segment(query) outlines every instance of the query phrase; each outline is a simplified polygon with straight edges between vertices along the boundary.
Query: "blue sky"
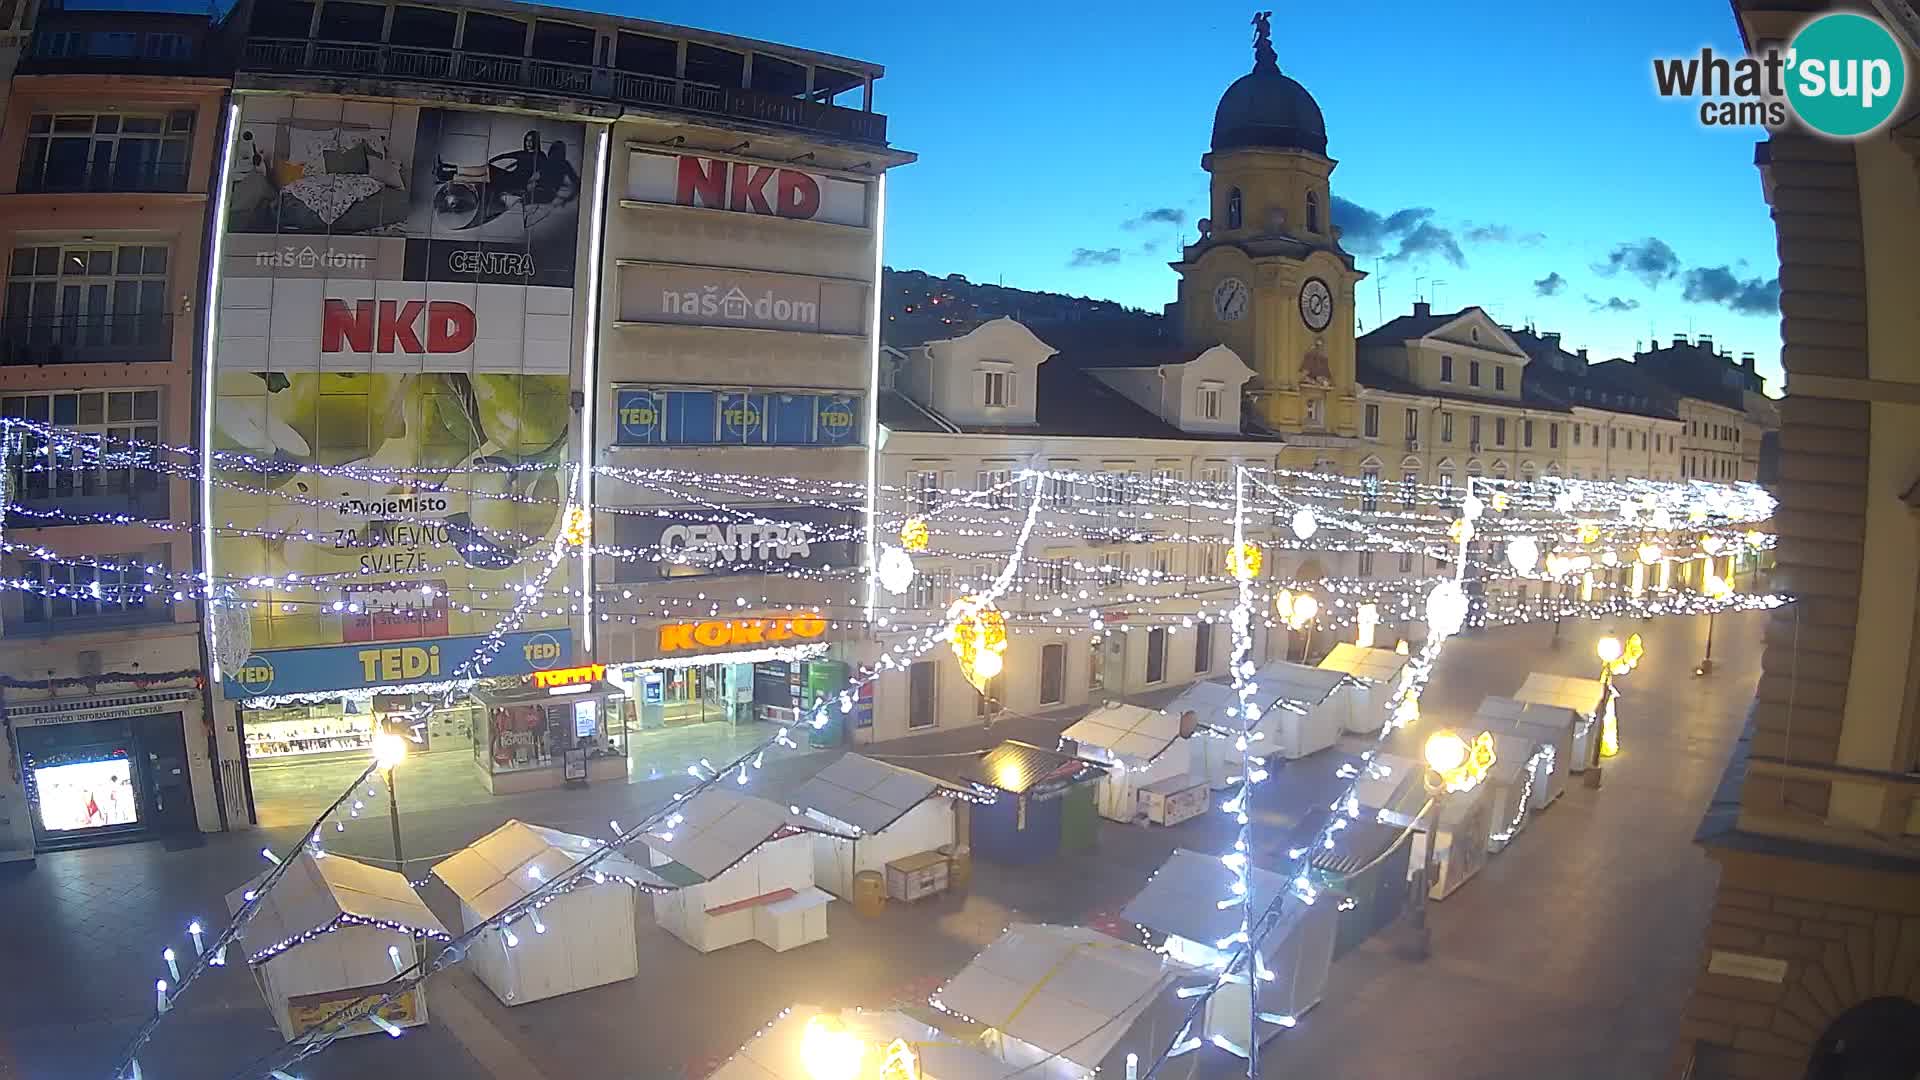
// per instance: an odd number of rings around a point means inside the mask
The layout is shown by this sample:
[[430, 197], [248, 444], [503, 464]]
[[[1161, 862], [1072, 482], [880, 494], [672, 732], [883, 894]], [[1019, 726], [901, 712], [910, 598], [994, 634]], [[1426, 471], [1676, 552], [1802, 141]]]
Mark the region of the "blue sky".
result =
[[[1313, 92], [1327, 118], [1335, 200], [1345, 200], [1348, 245], [1377, 277], [1361, 282], [1357, 314], [1366, 328], [1409, 308], [1417, 282], [1445, 310], [1474, 302], [1509, 324], [1531, 321], [1602, 358], [1628, 354], [1649, 337], [1708, 332], [1721, 347], [1753, 352], [1778, 392], [1777, 254], [1752, 155], [1760, 129], [1703, 129], [1695, 105], [1655, 96], [1651, 58], [1741, 49], [1727, 0], [1632, 0], [1580, 7], [1516, 0], [1442, 4], [1378, 1], [1275, 7], [1274, 38], [1282, 69]], [[1174, 297], [1175, 275], [1165, 266], [1204, 209], [1207, 175], [1199, 168], [1219, 94], [1251, 65], [1250, 5], [1113, 2], [1093, 7], [1047, 2], [752, 4], [726, 7], [680, 0], [656, 0], [634, 14], [854, 56], [887, 66], [875, 94], [894, 143], [921, 156], [889, 180], [888, 263], [1016, 286], [1111, 298], [1155, 310]], [[1128, 223], [1155, 209], [1185, 225]]]

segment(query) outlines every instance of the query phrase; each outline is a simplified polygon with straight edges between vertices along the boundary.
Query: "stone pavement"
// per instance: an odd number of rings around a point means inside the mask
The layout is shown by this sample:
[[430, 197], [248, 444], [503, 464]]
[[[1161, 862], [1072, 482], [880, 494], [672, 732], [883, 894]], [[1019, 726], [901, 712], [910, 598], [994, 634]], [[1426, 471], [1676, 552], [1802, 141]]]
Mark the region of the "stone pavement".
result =
[[[1611, 1078], [1655, 1075], [1663, 1064], [1695, 968], [1715, 871], [1690, 838], [1739, 729], [1755, 681], [1762, 616], [1720, 618], [1715, 643], [1719, 670], [1709, 679], [1691, 678], [1706, 627], [1683, 619], [1633, 625], [1649, 640], [1649, 656], [1623, 686], [1623, 755], [1609, 764], [1604, 791], [1573, 789], [1435, 914], [1434, 958], [1408, 964], [1377, 938], [1337, 967], [1327, 1000], [1267, 1051], [1268, 1075]], [[1092, 921], [1119, 908], [1174, 846], [1222, 851], [1228, 834], [1218, 814], [1169, 830], [1102, 823], [1099, 853], [1017, 871], [978, 864], [972, 888], [864, 920], [833, 904], [828, 942], [780, 955], [750, 944], [702, 957], [656, 927], [642, 901], [640, 979], [507, 1010], [464, 969], [437, 978], [428, 997], [433, 1023], [398, 1038], [347, 1039], [293, 1071], [310, 1080], [347, 1077], [692, 1080], [793, 1001], [877, 1006], [918, 1001], [1014, 920]], [[291, 842], [290, 829], [212, 836], [205, 847], [177, 852], [146, 844], [42, 856], [34, 870], [0, 877], [0, 952], [10, 977], [0, 981], [0, 1080], [103, 1076], [122, 1040], [151, 1011], [164, 946], [191, 953], [182, 929], [190, 919], [218, 920], [223, 892], [260, 869], [259, 845]], [[142, 1060], [148, 1077], [220, 1080], [279, 1041], [244, 968], [220, 969], [192, 989]], [[477, 805], [402, 812], [409, 855], [450, 852], [512, 816], [594, 834], [669, 801], [677, 779], [499, 797]], [[1546, 627], [1509, 629], [1451, 643], [1422, 707], [1432, 723], [1465, 718], [1485, 693], [1511, 693], [1530, 669], [1589, 675], [1598, 627], [1564, 627], [1565, 648], [1545, 651]], [[1068, 718], [1005, 718], [993, 732], [943, 731], [874, 748], [939, 772], [941, 760], [1010, 736], [1047, 743]], [[831, 760], [829, 752], [771, 759], [753, 788], [776, 800]], [[331, 851], [389, 857], [387, 822], [378, 816], [327, 838]], [[1232, 1063], [1197, 1053], [1162, 1077], [1233, 1075]], [[457, 908], [437, 882], [423, 894], [451, 925]], [[1291, 816], [1282, 791], [1259, 811], [1263, 826]], [[1310, 758], [1283, 775], [1318, 776], [1322, 764]]]

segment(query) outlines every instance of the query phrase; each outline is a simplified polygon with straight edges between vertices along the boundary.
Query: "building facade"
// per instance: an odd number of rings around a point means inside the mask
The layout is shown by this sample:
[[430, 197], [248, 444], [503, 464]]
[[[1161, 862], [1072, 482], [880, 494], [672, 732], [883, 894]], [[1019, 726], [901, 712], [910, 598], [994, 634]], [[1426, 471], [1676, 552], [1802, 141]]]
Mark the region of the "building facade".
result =
[[[46, 9], [12, 79], [0, 128], [0, 229], [9, 253], [0, 342], [0, 412], [120, 448], [133, 444], [189, 445], [196, 441], [196, 368], [205, 228], [229, 81], [218, 73], [206, 17]], [[185, 477], [48, 451], [36, 432], [10, 448], [8, 539], [4, 576], [34, 584], [7, 592], [0, 606], [0, 652], [8, 766], [0, 782], [0, 857], [30, 857], [36, 849], [220, 829], [226, 819], [211, 722], [193, 577], [198, 559], [191, 531], [115, 521], [189, 522], [195, 518], [194, 488]], [[23, 554], [42, 544], [65, 557], [41, 560]]]
[[[1776, 227], [1781, 266], [1784, 360], [1792, 395], [1781, 401], [1777, 586], [1798, 601], [1772, 614], [1751, 723], [1698, 837], [1720, 869], [1719, 886], [1671, 1075], [1695, 1078], [1840, 1078], [1914, 1075], [1920, 1061], [1920, 859], [1916, 859], [1916, 747], [1920, 747], [1920, 649], [1916, 648], [1916, 581], [1920, 581], [1914, 463], [1920, 459], [1920, 401], [1911, 349], [1920, 332], [1912, 302], [1920, 231], [1920, 127], [1910, 118], [1849, 142], [1795, 128], [1779, 130], [1759, 146], [1762, 183]], [[1778, 46], [1823, 5], [1744, 0], [1734, 6], [1749, 50]], [[1911, 72], [1920, 51], [1907, 39], [1905, 64]]]

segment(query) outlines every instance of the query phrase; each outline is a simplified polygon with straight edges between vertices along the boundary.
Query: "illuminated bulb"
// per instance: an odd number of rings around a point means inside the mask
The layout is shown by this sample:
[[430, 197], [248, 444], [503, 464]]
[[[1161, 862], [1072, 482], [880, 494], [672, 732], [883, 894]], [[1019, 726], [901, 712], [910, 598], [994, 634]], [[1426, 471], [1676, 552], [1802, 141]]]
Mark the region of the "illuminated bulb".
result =
[[1657, 544], [1647, 543], [1639, 546], [1636, 552], [1641, 563], [1648, 565], [1652, 565], [1660, 561], [1662, 554], [1661, 548]]
[[1423, 749], [1424, 757], [1428, 767], [1443, 775], [1454, 773], [1467, 763], [1472, 750], [1463, 738], [1449, 730], [1437, 732], [1428, 738]]
[[1700, 537], [1700, 548], [1710, 555], [1716, 554], [1725, 546], [1722, 538], [1717, 535], [1710, 534]]
[[390, 770], [406, 759], [408, 751], [407, 740], [402, 736], [389, 732], [381, 732], [374, 736], [372, 742], [373, 755], [380, 769]]
[[1291, 528], [1298, 539], [1305, 540], [1310, 538], [1317, 530], [1317, 521], [1310, 508], [1300, 507], [1293, 514], [1290, 522]]
[[1450, 637], [1459, 632], [1464, 624], [1469, 604], [1467, 596], [1456, 581], [1446, 580], [1435, 586], [1428, 596], [1426, 606], [1426, 619], [1431, 634], [1440, 639]]
[[1531, 536], [1521, 536], [1509, 542], [1506, 553], [1509, 564], [1516, 571], [1523, 574], [1531, 573], [1539, 561], [1540, 553], [1537, 541]]
[[998, 653], [988, 650], [981, 650], [976, 657], [974, 664], [975, 670], [983, 680], [990, 680], [1002, 672], [1004, 665], [1003, 657]]
[[1610, 549], [1603, 552], [1601, 556], [1601, 561], [1603, 565], [1611, 567], [1617, 565], [1619, 561], [1618, 553]]
[[887, 545], [883, 549], [876, 566], [875, 575], [880, 585], [890, 593], [896, 595], [904, 593], [911, 585], [915, 572], [911, 557], [903, 548]]
[[1577, 504], [1578, 498], [1576, 491], [1570, 487], [1565, 487], [1555, 493], [1554, 504], [1556, 510], [1563, 513], [1572, 511]]
[[1625, 651], [1621, 642], [1617, 637], [1605, 636], [1599, 640], [1596, 646], [1596, 652], [1601, 661], [1611, 664], [1619, 660]]
[[808, 1080], [858, 1080], [867, 1048], [864, 1042], [837, 1020], [823, 1015], [816, 1015], [808, 1020], [801, 1039], [800, 1055]]
[[1296, 596], [1293, 603], [1292, 613], [1294, 617], [1302, 623], [1312, 620], [1317, 615], [1319, 608], [1317, 599], [1311, 594], [1303, 593]]
[[1463, 518], [1469, 521], [1475, 520], [1481, 517], [1485, 509], [1483, 501], [1476, 495], [1468, 494], [1463, 501], [1462, 508]]

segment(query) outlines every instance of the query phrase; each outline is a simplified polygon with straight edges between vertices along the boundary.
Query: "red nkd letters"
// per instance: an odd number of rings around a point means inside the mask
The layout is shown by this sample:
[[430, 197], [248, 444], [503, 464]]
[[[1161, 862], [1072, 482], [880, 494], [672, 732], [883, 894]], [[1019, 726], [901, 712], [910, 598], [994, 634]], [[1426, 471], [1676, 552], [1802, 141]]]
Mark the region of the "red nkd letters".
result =
[[[795, 170], [682, 155], [678, 160], [676, 200], [681, 205], [706, 207], [800, 219], [812, 219], [821, 207], [821, 192], [818, 182], [809, 174]], [[771, 182], [773, 201], [768, 201]]]
[[364, 353], [442, 354], [463, 352], [472, 347], [477, 333], [474, 310], [464, 304], [452, 301], [324, 300], [321, 351], [325, 353], [351, 352]]

